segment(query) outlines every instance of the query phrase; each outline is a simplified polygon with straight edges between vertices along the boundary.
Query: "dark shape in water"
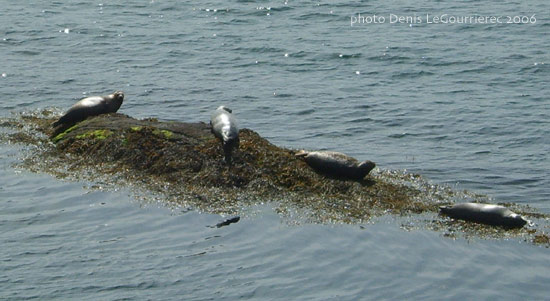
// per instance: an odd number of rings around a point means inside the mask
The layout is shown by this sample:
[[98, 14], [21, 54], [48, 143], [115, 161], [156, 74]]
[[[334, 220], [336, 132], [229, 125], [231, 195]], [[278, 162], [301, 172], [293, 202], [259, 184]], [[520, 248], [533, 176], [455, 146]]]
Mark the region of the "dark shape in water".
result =
[[237, 223], [240, 219], [240, 216], [237, 216], [227, 219], [224, 221], [217, 224], [216, 225], [217, 228], [224, 227], [222, 226], [227, 226], [233, 223]]
[[315, 151], [309, 152], [302, 150], [295, 154], [298, 157], [302, 157], [308, 165], [318, 172], [326, 175], [340, 179], [362, 180], [376, 165], [371, 161], [366, 161], [360, 162], [354, 158], [338, 152], [326, 151]]
[[462, 203], [449, 206], [440, 206], [440, 212], [454, 219], [459, 219], [490, 225], [507, 227], [508, 228], [522, 228], [528, 221], [518, 214], [515, 213], [503, 206], [491, 204], [471, 203]]

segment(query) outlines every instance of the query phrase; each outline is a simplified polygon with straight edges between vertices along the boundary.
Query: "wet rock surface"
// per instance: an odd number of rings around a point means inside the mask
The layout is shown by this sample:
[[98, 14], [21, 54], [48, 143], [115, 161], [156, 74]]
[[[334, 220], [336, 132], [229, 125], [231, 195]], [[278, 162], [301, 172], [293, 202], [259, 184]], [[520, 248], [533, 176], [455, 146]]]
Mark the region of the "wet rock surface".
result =
[[17, 117], [0, 120], [0, 126], [11, 129], [1, 140], [35, 146], [34, 150], [23, 161], [22, 166], [30, 170], [50, 173], [62, 177], [103, 181], [110, 186], [137, 186], [163, 195], [167, 203], [214, 213], [241, 215], [244, 207], [271, 202], [281, 215], [290, 215], [298, 211], [304, 213], [307, 221], [325, 223], [366, 223], [374, 217], [389, 214], [412, 217], [413, 221], [402, 225], [404, 229], [425, 228], [443, 232], [446, 237], [474, 236], [497, 237], [520, 237], [538, 244], [548, 245], [548, 236], [543, 229], [548, 229], [548, 216], [523, 205], [505, 204], [516, 212], [545, 225], [535, 229], [522, 228], [511, 231], [502, 228], [454, 221], [438, 214], [440, 205], [466, 201], [484, 202], [487, 197], [431, 184], [418, 175], [403, 172], [375, 169], [362, 181], [341, 180], [326, 177], [315, 172], [302, 160], [294, 155], [296, 150], [275, 146], [250, 129], [239, 130], [240, 146], [234, 153], [232, 167], [225, 164], [221, 143], [214, 137], [207, 123], [164, 122], [153, 119], [138, 120], [122, 114], [108, 114], [90, 118], [54, 136], [51, 125], [56, 119], [52, 112], [45, 110], [38, 113], [21, 115]]

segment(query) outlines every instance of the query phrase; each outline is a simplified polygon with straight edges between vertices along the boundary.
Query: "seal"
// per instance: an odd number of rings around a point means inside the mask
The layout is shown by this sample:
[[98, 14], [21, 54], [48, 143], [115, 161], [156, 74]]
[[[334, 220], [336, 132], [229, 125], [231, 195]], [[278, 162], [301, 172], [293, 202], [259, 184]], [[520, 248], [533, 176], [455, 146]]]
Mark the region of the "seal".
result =
[[323, 174], [340, 179], [361, 180], [376, 166], [374, 162], [370, 161], [366, 161], [360, 162], [354, 158], [338, 152], [328, 151], [314, 151], [310, 152], [302, 150], [295, 154], [295, 156], [303, 158], [308, 165], [316, 171]]
[[232, 110], [224, 106], [220, 106], [212, 113], [211, 117], [210, 124], [212, 128], [212, 133], [221, 141], [224, 153], [225, 158], [225, 162], [230, 166], [232, 159], [232, 152], [233, 148], [238, 148], [239, 144], [239, 132], [235, 118], [233, 117]]
[[[53, 128], [61, 127], [66, 129], [75, 124], [84, 120], [89, 117], [104, 114], [117, 112], [122, 104], [125, 95], [121, 91], [117, 91], [112, 94], [105, 96], [93, 96], [82, 99], [76, 103], [62, 116], [57, 121], [53, 123]], [[55, 131], [59, 133], [59, 130]]]
[[528, 221], [518, 214], [515, 213], [503, 206], [491, 204], [473, 203], [462, 203], [449, 206], [440, 206], [440, 212], [452, 218], [490, 225], [507, 227], [508, 228], [522, 228]]

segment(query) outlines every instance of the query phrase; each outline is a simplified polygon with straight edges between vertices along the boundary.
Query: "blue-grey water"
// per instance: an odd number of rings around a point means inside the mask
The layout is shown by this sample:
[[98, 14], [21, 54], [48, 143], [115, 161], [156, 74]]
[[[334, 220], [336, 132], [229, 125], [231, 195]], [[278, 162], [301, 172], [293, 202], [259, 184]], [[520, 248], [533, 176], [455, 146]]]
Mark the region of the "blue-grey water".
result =
[[[436, 183], [487, 195], [497, 202], [515, 202], [550, 214], [550, 51], [550, 4], [546, 1], [246, 1], [242, 0], [193, 2], [189, 1], [0, 1], [0, 117], [51, 107], [66, 108], [84, 96], [124, 91], [126, 98], [120, 112], [139, 118], [154, 117], [165, 120], [208, 121], [210, 111], [222, 103], [232, 108], [242, 127], [253, 129], [277, 145], [297, 148], [333, 150], [376, 162], [380, 168], [418, 173]], [[518, 239], [451, 239], [429, 230], [402, 231], [398, 217], [386, 216], [369, 225], [327, 225], [289, 222], [274, 211], [268, 200], [238, 222], [222, 229], [206, 227], [225, 219], [221, 216], [171, 208], [162, 202], [143, 201], [131, 190], [97, 190], [91, 182], [72, 182], [17, 168], [26, 147], [0, 143], [0, 299], [157, 300], [291, 300], [468, 299], [549, 300], [550, 250]], [[502, 23], [435, 24], [433, 17], [477, 16], [498, 17]], [[420, 18], [420, 22], [391, 23], [397, 16]], [[351, 27], [352, 17], [368, 17]], [[367, 23], [376, 14], [379, 23]], [[511, 19], [526, 24], [507, 24]]]

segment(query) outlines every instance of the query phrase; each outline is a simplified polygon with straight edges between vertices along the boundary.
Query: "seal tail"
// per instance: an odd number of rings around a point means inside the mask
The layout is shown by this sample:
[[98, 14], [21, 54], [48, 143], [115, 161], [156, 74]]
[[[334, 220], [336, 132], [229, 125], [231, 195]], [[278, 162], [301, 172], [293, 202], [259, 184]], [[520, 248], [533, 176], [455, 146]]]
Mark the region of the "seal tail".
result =
[[53, 139], [58, 135], [68, 129], [68, 127], [63, 125], [64, 124], [58, 123], [57, 125], [53, 124], [52, 123], [53, 129], [53, 130], [50, 136], [48, 137], [51, 139]]
[[297, 152], [294, 155], [297, 157], [303, 157], [307, 156], [308, 153], [304, 150], [301, 150]]
[[452, 207], [450, 206], [439, 206], [440, 212], [440, 213], [447, 214], [448, 214], [449, 210]]
[[225, 161], [228, 166], [231, 166], [232, 164], [232, 157], [231, 150], [225, 150], [224, 148], [224, 151]]
[[76, 124], [77, 123], [64, 123], [60, 121], [62, 120], [58, 120], [58, 121], [52, 124], [53, 130], [50, 136], [50, 139], [52, 139], [64, 132]]
[[232, 165], [232, 154], [233, 148], [237, 148], [238, 150], [239, 144], [239, 139], [238, 137], [235, 139], [233, 139], [223, 143], [223, 148], [225, 159], [226, 164], [230, 166]]

